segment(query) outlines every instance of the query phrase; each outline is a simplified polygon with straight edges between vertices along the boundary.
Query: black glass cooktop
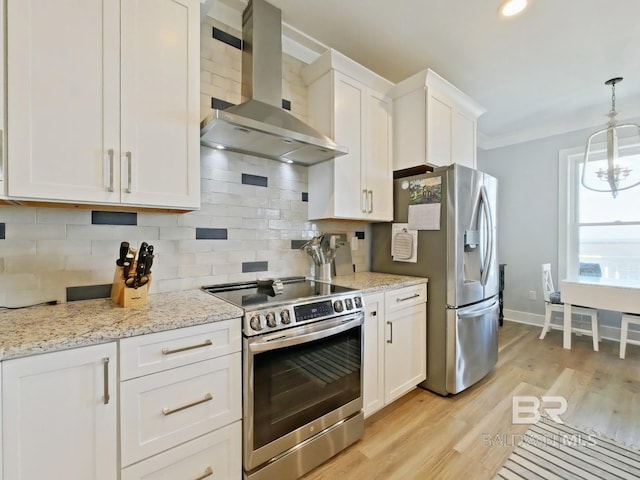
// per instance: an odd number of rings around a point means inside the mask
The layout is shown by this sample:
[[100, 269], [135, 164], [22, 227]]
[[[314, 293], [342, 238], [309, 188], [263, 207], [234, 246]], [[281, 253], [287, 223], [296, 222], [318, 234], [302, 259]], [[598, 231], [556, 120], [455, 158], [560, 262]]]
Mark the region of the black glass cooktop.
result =
[[214, 285], [202, 287], [202, 289], [222, 299], [240, 307], [251, 307], [285, 303], [296, 303], [296, 301], [308, 301], [314, 298], [349, 292], [355, 289], [304, 279], [304, 277], [289, 277], [280, 279], [282, 283], [282, 293], [276, 293], [279, 289], [271, 287], [258, 287], [256, 282]]

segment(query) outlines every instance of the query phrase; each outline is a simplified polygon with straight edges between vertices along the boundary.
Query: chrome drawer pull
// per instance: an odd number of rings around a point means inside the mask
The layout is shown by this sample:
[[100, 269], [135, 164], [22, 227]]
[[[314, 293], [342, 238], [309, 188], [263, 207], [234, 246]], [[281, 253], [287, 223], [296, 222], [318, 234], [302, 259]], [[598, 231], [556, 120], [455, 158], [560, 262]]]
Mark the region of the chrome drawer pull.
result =
[[207, 393], [203, 399], [194, 402], [183, 406], [172, 409], [167, 407], [163, 408], [162, 411], [163, 415], [167, 416], [198, 405], [212, 400], [213, 398], [211, 394]]
[[212, 475], [213, 475], [213, 471], [211, 467], [207, 467], [207, 468], [202, 476], [197, 477], [195, 480], [202, 480]]
[[106, 406], [110, 401], [109, 386], [109, 361], [110, 361], [109, 357], [102, 358], [103, 366], [103, 393], [104, 391], [103, 398], [103, 402]]
[[173, 349], [163, 348], [162, 350], [162, 354], [164, 355], [168, 355], [199, 348], [201, 348], [212, 345], [212, 341], [211, 340], [207, 340], [201, 344]]
[[393, 344], [393, 323], [390, 321], [385, 322], [389, 325], [390, 329], [390, 337], [387, 341], [388, 344]]
[[415, 294], [409, 297], [401, 298], [397, 298], [396, 301], [398, 302], [402, 302], [408, 300], [409, 300], [420, 297], [420, 295], [419, 293], [415, 293]]

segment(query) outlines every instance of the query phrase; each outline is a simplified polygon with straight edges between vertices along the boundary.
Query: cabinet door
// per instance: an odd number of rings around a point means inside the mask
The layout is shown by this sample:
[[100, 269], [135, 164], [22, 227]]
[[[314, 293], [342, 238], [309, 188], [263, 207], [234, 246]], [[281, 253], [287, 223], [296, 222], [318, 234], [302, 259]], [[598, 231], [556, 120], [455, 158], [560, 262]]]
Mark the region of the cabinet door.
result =
[[461, 110], [456, 109], [454, 117], [453, 140], [452, 148], [453, 162], [472, 168], [476, 168], [476, 159], [477, 155], [476, 142], [476, 120], [470, 115]]
[[366, 87], [347, 76], [335, 71], [334, 76], [334, 130], [336, 143], [348, 146], [349, 154], [335, 158], [334, 183], [334, 200], [335, 216], [350, 218], [363, 218], [365, 209], [364, 205], [366, 194], [361, 186], [362, 172], [361, 168], [362, 154], [362, 136]]
[[115, 480], [117, 476], [117, 434], [116, 343], [106, 344], [4, 361], [2, 365], [3, 398], [2, 403], [4, 459], [4, 478], [15, 480], [47, 479], [52, 480]]
[[365, 418], [384, 406], [384, 294], [372, 294], [364, 297], [365, 312], [364, 329], [363, 384], [363, 406]]
[[426, 377], [426, 304], [422, 303], [411, 307], [386, 314], [385, 323], [386, 336], [385, 347], [385, 404], [390, 403], [412, 389]]
[[65, 200], [109, 203], [120, 201], [116, 184], [119, 174], [119, 162], [109, 154], [118, 155], [119, 137], [119, 0], [55, 0], [47, 1], [25, 0], [7, 0], [7, 84], [8, 134], [7, 143], [9, 196], [54, 200]]
[[199, 45], [200, 38], [199, 3], [195, 0], [129, 0], [122, 3], [122, 145], [121, 151], [122, 173], [122, 203], [129, 204], [192, 208], [200, 205], [199, 142]]
[[365, 154], [363, 161], [366, 177], [362, 187], [367, 189], [367, 219], [379, 221], [393, 221], [393, 170], [391, 153], [392, 139], [392, 125], [391, 116], [392, 104], [389, 99], [369, 89], [368, 96], [367, 115], [368, 125]]
[[453, 106], [450, 100], [435, 89], [427, 88], [427, 163], [436, 166], [443, 166], [452, 164], [452, 143], [454, 111]]

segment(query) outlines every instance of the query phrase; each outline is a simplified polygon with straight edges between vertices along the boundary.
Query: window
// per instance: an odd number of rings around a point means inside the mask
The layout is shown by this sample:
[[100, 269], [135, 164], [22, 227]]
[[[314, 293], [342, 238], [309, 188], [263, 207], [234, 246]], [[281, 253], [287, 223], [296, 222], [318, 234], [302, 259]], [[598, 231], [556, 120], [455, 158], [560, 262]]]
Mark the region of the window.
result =
[[[560, 151], [559, 235], [560, 239], [559, 263], [562, 277], [579, 273], [618, 279], [640, 279], [640, 186], [627, 190], [619, 191], [616, 198], [609, 192], [597, 192], [584, 188], [581, 184], [584, 148]], [[620, 163], [636, 163], [640, 158], [640, 145], [632, 145], [620, 150]], [[602, 166], [606, 169], [606, 160], [602, 159]]]

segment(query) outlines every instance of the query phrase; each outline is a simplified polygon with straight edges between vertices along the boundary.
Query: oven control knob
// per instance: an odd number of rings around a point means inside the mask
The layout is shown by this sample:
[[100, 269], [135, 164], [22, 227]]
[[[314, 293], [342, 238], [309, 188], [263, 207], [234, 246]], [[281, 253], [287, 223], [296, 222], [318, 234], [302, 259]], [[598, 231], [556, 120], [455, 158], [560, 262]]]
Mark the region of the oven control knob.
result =
[[361, 297], [354, 297], [354, 301], [356, 308], [362, 308], [362, 301]]
[[266, 314], [266, 320], [267, 326], [272, 328], [277, 326], [277, 323], [275, 315], [273, 312], [270, 312]]
[[353, 309], [353, 304], [351, 299], [350, 298], [346, 298], [345, 301], [345, 306], [347, 310], [349, 310]]
[[288, 310], [284, 310], [280, 312], [281, 319], [281, 323], [287, 325], [285, 324], [290, 324], [291, 320], [289, 311]]
[[344, 307], [343, 308], [343, 304], [341, 300], [336, 300], [334, 303], [334, 310], [338, 313], [342, 312]]
[[260, 317], [259, 315], [255, 315], [251, 317], [250, 322], [250, 326], [253, 330], [258, 331], [262, 330], [263, 327], [261, 322], [260, 321]]

